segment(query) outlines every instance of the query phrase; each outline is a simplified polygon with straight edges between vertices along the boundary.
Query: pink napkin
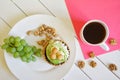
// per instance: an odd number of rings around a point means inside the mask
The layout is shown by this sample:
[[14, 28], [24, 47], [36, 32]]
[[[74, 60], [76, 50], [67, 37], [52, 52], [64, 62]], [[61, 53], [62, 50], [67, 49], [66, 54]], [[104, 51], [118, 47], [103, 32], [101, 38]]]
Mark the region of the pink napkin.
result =
[[[115, 50], [120, 49], [120, 0], [113, 0], [115, 1], [111, 0], [65, 0], [70, 16], [74, 27], [74, 29], [78, 38], [80, 45], [82, 49], [83, 54], [85, 58], [89, 58], [88, 53], [92, 51], [95, 52], [95, 55], [99, 55], [104, 54], [108, 52], [110, 51], [108, 51], [106, 51], [102, 49], [98, 46], [91, 46], [82, 42], [79, 36], [80, 31], [82, 26], [86, 23], [86, 21], [93, 19], [98, 19], [103, 21], [108, 25], [110, 33], [108, 40], [106, 42], [108, 45], [110, 49], [110, 50], [111, 51]], [[113, 38], [117, 40], [117, 45], [113, 46], [109, 44], [109, 39], [110, 39]]]

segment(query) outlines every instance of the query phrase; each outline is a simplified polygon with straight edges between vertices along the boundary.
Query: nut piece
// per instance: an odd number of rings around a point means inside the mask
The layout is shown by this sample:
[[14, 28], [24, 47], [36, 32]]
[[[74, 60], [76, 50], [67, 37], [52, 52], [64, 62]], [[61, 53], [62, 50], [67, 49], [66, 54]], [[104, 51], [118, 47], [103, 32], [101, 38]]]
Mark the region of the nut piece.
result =
[[58, 60], [62, 60], [64, 57], [58, 50], [56, 54]]
[[34, 35], [37, 36], [39, 35], [39, 31], [38, 30], [34, 32]]
[[117, 45], [117, 41], [114, 39], [110, 39], [110, 43], [109, 41], [110, 45]]
[[78, 67], [80, 68], [84, 68], [85, 66], [85, 62], [83, 61], [78, 61]]
[[89, 55], [90, 58], [94, 58], [95, 56], [94, 52], [90, 52]]
[[109, 70], [113, 71], [116, 71], [117, 70], [117, 66], [114, 64], [109, 64], [109, 68], [108, 66]]
[[58, 61], [59, 60], [62, 60], [63, 59], [63, 55], [61, 54], [57, 56]]
[[55, 46], [52, 50], [52, 53], [57, 53], [58, 51], [58, 50]]
[[54, 53], [50, 53], [50, 58], [52, 59], [56, 59], [56, 54]]
[[29, 35], [33, 33], [30, 29], [28, 32], [27, 30], [27, 35]]
[[91, 61], [89, 65], [93, 68], [95, 68], [97, 65], [98, 64], [94, 61]]
[[45, 40], [41, 40], [37, 42], [39, 45], [43, 45], [45, 42]]

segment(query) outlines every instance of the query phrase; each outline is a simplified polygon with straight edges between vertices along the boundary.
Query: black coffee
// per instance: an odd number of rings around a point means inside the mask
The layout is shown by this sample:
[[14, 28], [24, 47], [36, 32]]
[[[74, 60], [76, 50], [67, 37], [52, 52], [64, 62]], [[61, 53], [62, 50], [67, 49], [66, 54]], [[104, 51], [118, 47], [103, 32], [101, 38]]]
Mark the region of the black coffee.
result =
[[106, 33], [106, 31], [104, 27], [102, 26], [104, 25], [100, 25], [102, 24], [95, 22], [91, 22], [93, 23], [90, 23], [84, 28], [83, 35], [86, 41], [92, 44], [96, 44], [102, 42], [105, 37]]

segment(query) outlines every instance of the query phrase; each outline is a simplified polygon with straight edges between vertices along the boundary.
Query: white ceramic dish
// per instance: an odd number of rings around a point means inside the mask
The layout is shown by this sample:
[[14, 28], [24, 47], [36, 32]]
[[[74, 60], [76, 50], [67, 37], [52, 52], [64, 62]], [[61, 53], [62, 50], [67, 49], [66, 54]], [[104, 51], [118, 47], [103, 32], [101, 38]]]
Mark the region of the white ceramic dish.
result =
[[6, 64], [7, 62], [8, 67], [13, 74], [20, 80], [59, 80], [66, 75], [72, 66], [74, 62], [75, 56], [75, 46], [73, 34], [66, 24], [64, 23], [60, 20], [55, 17], [47, 15], [33, 15], [28, 17], [27, 17], [20, 21], [13, 27], [9, 33], [9, 35], [20, 36], [22, 38], [26, 39], [28, 43], [32, 45], [37, 45], [35, 46], [39, 47], [35, 42], [36, 39], [28, 37], [26, 34], [27, 31], [33, 29], [37, 28], [38, 27], [43, 24], [45, 24], [55, 28], [57, 32], [68, 45], [70, 49], [70, 56], [68, 60], [65, 64], [59, 66], [55, 66], [48, 64], [45, 60], [41, 58], [37, 58], [37, 61], [35, 62], [26, 63], [21, 61], [18, 57], [18, 59], [13, 58], [12, 55], [11, 55], [6, 52], [5, 51], [4, 57], [5, 55]]

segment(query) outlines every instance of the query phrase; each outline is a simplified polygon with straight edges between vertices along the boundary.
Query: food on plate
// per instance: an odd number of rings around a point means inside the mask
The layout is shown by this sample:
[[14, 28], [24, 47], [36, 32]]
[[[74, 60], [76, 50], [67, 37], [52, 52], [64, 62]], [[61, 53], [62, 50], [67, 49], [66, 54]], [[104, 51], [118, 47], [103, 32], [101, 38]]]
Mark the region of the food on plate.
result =
[[37, 49], [35, 46], [31, 46], [27, 44], [27, 43], [23, 38], [22, 40], [19, 36], [13, 37], [15, 36], [11, 36], [8, 38], [4, 39], [4, 44], [0, 47], [5, 50], [9, 53], [13, 55], [14, 58], [21, 58], [22, 61], [25, 62], [29, 63], [31, 61], [36, 61], [36, 57], [34, 56], [38, 56], [41, 57], [41, 49]]
[[[62, 40], [60, 36], [56, 33], [57, 31], [53, 28], [44, 24], [41, 25], [41, 26], [34, 30], [31, 30], [27, 31], [27, 33], [30, 37], [30, 35], [38, 36], [40, 37], [40, 40], [37, 41], [37, 43], [41, 48], [42, 46], [42, 53], [46, 60], [51, 64], [55, 65], [59, 65], [64, 63], [68, 60], [70, 53], [70, 51], [68, 45]], [[45, 36], [44, 40], [43, 38], [42, 40], [41, 37], [42, 37]]]
[[35, 30], [31, 30], [27, 31], [27, 35], [28, 35], [32, 34], [36, 36], [40, 36], [44, 34], [47, 34], [51, 36], [52, 37], [53, 37], [57, 36], [56, 31], [55, 29], [51, 27], [44, 24], [43, 24]]
[[59, 65], [64, 63], [68, 60], [70, 53], [70, 51], [68, 45], [56, 34], [56, 30], [53, 28], [44, 24], [42, 25], [41, 26], [34, 30], [30, 30], [25, 33], [29, 36], [32, 35], [33, 35], [38, 38], [38, 37], [41, 39], [35, 42], [41, 47], [38, 49], [37, 50], [36, 46], [32, 46], [28, 45], [28, 43], [23, 39], [22, 39], [18, 36], [14, 37], [16, 36], [11, 36], [8, 38], [4, 39], [4, 43], [1, 47], [9, 53], [11, 53], [11, 56], [12, 54], [14, 58], [22, 58], [20, 59], [24, 62], [27, 62], [28, 63], [32, 61], [36, 61], [36, 57], [45, 57], [46, 60], [50, 63], [54, 65]]
[[83, 61], [78, 61], [78, 64], [77, 64], [80, 69], [84, 68], [85, 66], [85, 62]]
[[70, 53], [68, 45], [64, 42], [60, 40], [50, 40], [48, 44], [45, 49], [45, 59], [51, 64], [55, 65], [59, 65], [64, 63], [68, 60]]

